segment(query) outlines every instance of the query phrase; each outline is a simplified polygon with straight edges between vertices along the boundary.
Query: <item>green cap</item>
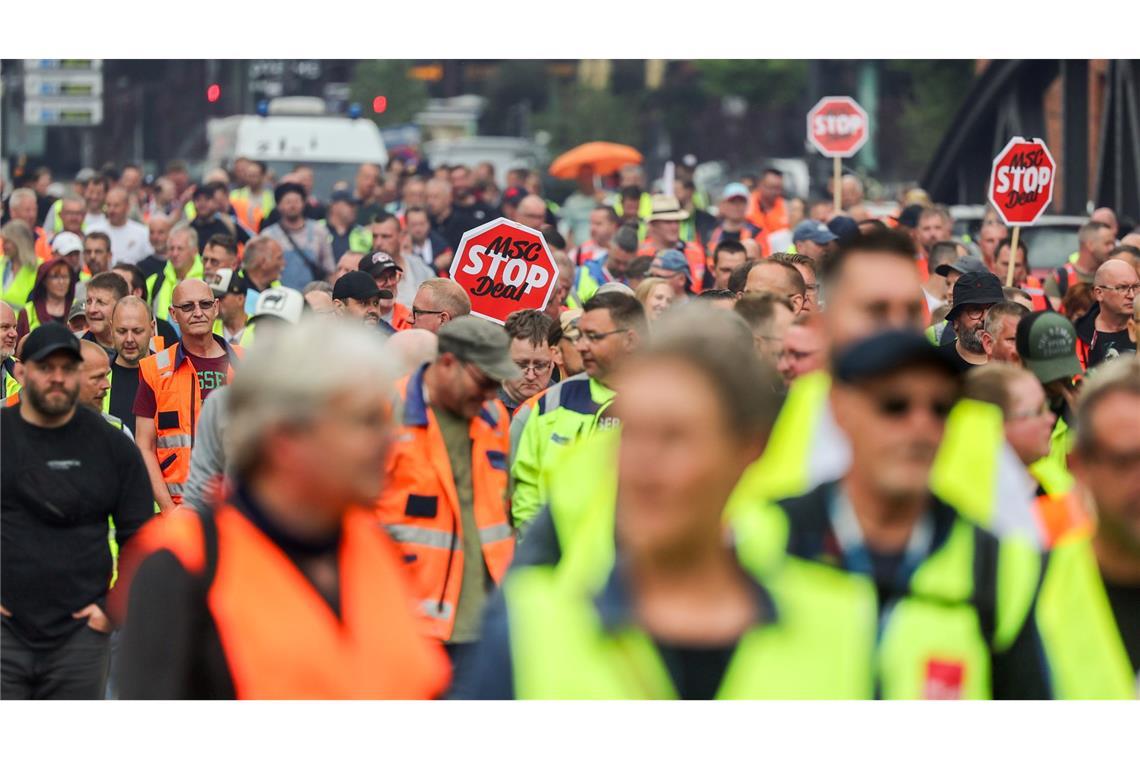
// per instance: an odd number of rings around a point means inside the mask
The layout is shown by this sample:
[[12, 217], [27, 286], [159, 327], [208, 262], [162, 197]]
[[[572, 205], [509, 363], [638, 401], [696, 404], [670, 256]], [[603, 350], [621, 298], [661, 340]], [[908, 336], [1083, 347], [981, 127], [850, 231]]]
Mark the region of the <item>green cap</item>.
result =
[[475, 316], [465, 315], [449, 321], [442, 326], [438, 333], [438, 354], [451, 353], [462, 361], [473, 364], [489, 377], [499, 382], [516, 379], [521, 374], [509, 355], [510, 338], [502, 326]]
[[1043, 385], [1059, 379], [1068, 379], [1080, 374], [1082, 370], [1076, 354], [1077, 336], [1075, 326], [1066, 318], [1054, 311], [1043, 311], [1024, 317], [1018, 324], [1016, 339], [1018, 352], [1024, 365], [1035, 374]]

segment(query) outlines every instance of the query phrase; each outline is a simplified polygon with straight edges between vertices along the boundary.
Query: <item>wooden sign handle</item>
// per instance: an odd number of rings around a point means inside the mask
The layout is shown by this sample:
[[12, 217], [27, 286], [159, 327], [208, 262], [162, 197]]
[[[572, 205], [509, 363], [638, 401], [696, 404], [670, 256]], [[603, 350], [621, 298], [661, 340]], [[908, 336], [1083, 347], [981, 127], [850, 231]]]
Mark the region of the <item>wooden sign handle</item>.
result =
[[1014, 226], [1010, 246], [1010, 258], [1007, 270], [1005, 287], [1012, 287], [1017, 251], [1019, 243], [1020, 226]]
[[835, 213], [840, 214], [843, 210], [841, 204], [841, 172], [842, 158], [839, 156], [833, 156], [833, 201]]

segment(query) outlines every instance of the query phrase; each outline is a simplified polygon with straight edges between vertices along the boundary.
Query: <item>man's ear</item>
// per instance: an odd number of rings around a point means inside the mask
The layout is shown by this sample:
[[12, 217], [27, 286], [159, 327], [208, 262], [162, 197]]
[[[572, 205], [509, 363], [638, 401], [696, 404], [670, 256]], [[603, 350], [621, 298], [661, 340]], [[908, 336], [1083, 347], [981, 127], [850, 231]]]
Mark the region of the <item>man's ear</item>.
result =
[[987, 357], [992, 357], [994, 342], [994, 338], [983, 330], [981, 336], [982, 344]]

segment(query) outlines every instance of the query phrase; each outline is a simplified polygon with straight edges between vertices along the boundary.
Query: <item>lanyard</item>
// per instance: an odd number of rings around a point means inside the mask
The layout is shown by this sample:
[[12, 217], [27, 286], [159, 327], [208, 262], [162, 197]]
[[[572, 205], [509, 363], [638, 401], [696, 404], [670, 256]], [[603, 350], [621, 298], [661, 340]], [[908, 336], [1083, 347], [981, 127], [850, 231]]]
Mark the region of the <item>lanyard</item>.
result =
[[[833, 492], [829, 504], [829, 516], [833, 532], [841, 550], [843, 563], [850, 571], [874, 577], [870, 551], [868, 550], [851, 502], [841, 488], [837, 487]], [[932, 548], [934, 530], [932, 514], [927, 510], [921, 517], [912, 530], [896, 573], [894, 588], [900, 593], [904, 592], [913, 573], [929, 554]]]

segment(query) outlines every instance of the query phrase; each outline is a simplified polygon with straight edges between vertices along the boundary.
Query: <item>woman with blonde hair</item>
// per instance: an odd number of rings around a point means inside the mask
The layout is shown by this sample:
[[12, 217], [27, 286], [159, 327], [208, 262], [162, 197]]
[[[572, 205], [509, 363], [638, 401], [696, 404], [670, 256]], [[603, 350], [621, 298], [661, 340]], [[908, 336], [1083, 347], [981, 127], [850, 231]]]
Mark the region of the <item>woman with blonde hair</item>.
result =
[[33, 232], [26, 222], [19, 220], [12, 220], [0, 228], [0, 236], [3, 242], [3, 255], [2, 278], [0, 282], [0, 297], [18, 311], [24, 306], [35, 284], [37, 267], [40, 262], [35, 252], [35, 244]]
[[665, 279], [658, 277], [648, 277], [641, 281], [635, 291], [635, 296], [645, 309], [647, 319], [651, 322], [657, 319], [668, 309], [674, 298], [674, 293], [672, 287]]

